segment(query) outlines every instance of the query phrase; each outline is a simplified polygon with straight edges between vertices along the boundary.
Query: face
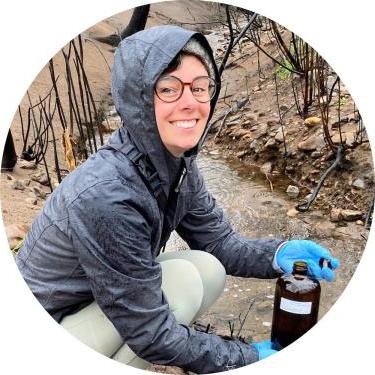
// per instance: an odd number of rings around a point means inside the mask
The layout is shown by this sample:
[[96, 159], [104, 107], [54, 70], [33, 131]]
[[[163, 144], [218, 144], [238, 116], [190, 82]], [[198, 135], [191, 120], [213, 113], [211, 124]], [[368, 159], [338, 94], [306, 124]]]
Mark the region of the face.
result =
[[[210, 102], [204, 103], [198, 102], [193, 95], [188, 85], [185, 85], [182, 95], [177, 101], [171, 103], [167, 103], [161, 100], [154, 93], [154, 103], [156, 120], [158, 129], [162, 142], [169, 152], [176, 157], [180, 157], [184, 152], [196, 146], [204, 131], [208, 118], [210, 110]], [[168, 75], [175, 76], [185, 83], [192, 82], [196, 77], [208, 75], [207, 71], [199, 59], [193, 56], [183, 56], [179, 67]]]

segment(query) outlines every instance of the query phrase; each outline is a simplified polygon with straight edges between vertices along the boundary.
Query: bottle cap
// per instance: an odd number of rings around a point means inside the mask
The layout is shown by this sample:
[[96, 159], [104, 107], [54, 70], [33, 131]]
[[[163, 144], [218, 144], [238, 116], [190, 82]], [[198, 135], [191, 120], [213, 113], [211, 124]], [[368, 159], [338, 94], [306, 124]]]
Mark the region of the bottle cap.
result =
[[295, 261], [293, 265], [293, 273], [306, 274], [308, 269], [307, 262], [303, 261]]

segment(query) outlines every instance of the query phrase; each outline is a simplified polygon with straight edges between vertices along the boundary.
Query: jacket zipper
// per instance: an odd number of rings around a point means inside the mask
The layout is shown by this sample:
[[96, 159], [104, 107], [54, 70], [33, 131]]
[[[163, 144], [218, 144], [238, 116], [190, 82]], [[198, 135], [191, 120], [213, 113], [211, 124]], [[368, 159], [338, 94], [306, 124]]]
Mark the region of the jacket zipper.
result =
[[177, 185], [175, 189], [174, 190], [177, 194], [180, 190], [180, 188], [186, 175], [187, 171], [185, 166], [184, 166], [182, 171]]

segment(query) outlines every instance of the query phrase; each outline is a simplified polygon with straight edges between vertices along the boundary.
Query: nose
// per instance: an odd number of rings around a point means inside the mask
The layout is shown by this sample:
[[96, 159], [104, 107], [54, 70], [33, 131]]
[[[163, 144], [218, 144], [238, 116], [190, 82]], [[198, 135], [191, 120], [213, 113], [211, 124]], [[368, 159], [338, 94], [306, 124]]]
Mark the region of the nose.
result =
[[191, 90], [189, 85], [184, 85], [182, 94], [179, 100], [179, 103], [185, 108], [191, 108], [195, 107], [199, 104], [197, 100], [195, 98]]

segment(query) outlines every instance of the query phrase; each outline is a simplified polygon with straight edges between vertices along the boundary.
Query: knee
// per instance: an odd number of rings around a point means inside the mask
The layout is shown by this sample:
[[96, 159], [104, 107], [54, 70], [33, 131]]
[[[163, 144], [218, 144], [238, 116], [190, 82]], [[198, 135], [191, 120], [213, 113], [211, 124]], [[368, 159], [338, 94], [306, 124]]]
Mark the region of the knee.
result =
[[203, 298], [203, 286], [200, 274], [193, 264], [183, 259], [171, 259], [160, 262], [162, 269], [162, 288], [168, 302], [170, 308], [179, 323], [190, 324], [193, 318], [201, 306]]
[[226, 270], [222, 264], [217, 258], [210, 254], [202, 251], [196, 250], [197, 255], [202, 259], [200, 263], [202, 266], [201, 271], [202, 269], [202, 277], [209, 281], [213, 281], [218, 286], [222, 285], [224, 287], [226, 276]]

